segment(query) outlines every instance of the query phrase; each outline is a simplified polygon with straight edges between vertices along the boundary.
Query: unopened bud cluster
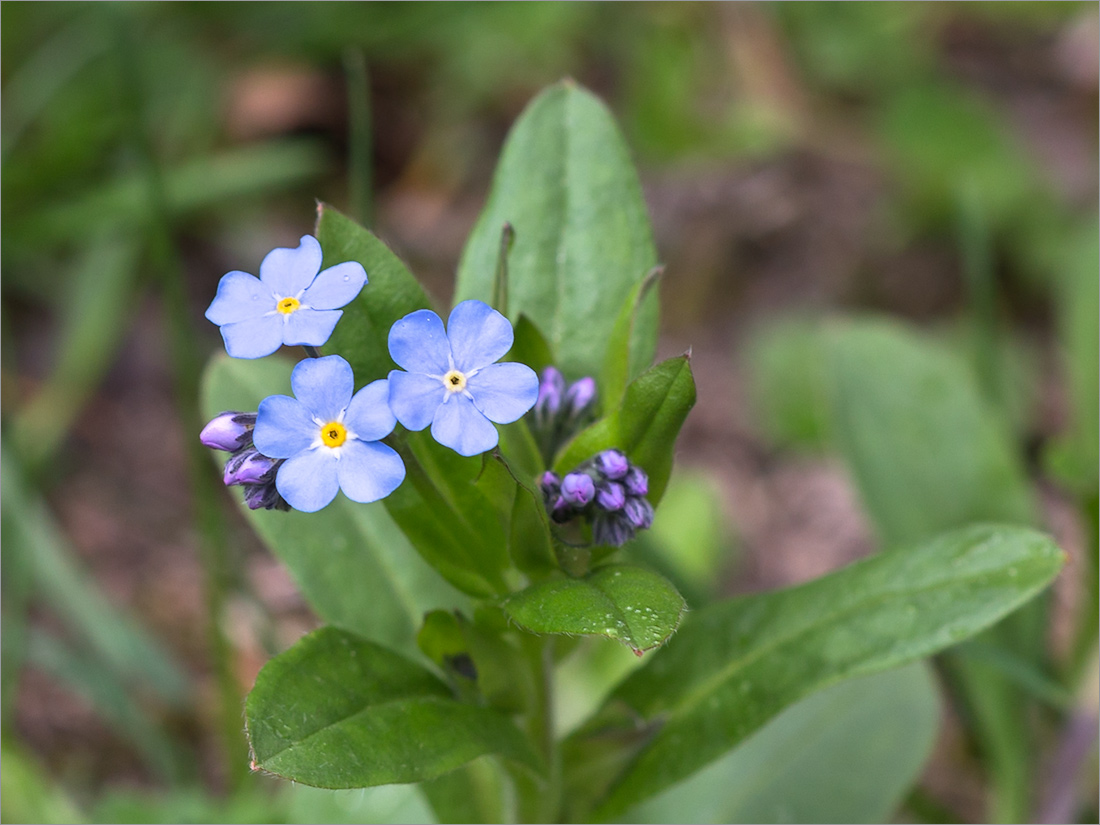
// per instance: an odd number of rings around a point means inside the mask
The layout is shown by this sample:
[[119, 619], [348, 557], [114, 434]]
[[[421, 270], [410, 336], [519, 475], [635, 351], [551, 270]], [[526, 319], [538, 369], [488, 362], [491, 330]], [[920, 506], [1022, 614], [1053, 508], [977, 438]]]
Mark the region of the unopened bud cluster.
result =
[[591, 522], [594, 543], [601, 545], [621, 546], [632, 538], [637, 530], [650, 528], [654, 512], [647, 499], [648, 477], [643, 469], [631, 463], [620, 450], [610, 449], [598, 454], [562, 477], [549, 471], [543, 475], [541, 485], [544, 501], [553, 521], [563, 524], [581, 516]]
[[584, 377], [567, 385], [561, 372], [553, 366], [547, 366], [540, 375], [537, 400], [529, 416], [531, 428], [545, 460], [550, 463], [559, 448], [581, 429], [595, 419], [597, 389], [595, 380], [590, 377]]
[[253, 435], [257, 414], [229, 411], [218, 415], [205, 426], [200, 435], [201, 442], [208, 447], [228, 452], [230, 456], [225, 466], [223, 480], [226, 486], [242, 486], [245, 502], [250, 509], [267, 509], [290, 510], [289, 506], [277, 491], [275, 484], [276, 473], [283, 462], [263, 455], [253, 446]]

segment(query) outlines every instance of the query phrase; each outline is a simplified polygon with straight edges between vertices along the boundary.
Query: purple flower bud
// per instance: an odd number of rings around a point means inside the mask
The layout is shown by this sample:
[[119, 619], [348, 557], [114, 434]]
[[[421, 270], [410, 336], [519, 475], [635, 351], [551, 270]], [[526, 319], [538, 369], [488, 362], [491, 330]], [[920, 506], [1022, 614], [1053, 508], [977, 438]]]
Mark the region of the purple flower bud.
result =
[[564, 379], [559, 370], [552, 366], [547, 366], [542, 372], [539, 383], [538, 395], [534, 407], [537, 420], [544, 421], [556, 415], [560, 408], [565, 388]]
[[648, 494], [648, 477], [644, 470], [635, 465], [631, 465], [623, 481], [626, 490], [630, 495], [637, 496], [644, 496]]
[[275, 460], [267, 457], [253, 449], [243, 451], [229, 459], [225, 467], [224, 482], [226, 486], [258, 483], [269, 473], [276, 464]]
[[601, 514], [593, 521], [593, 539], [596, 544], [619, 547], [624, 544], [633, 537], [634, 531], [630, 522], [623, 517], [621, 513], [612, 513], [608, 514]]
[[279, 493], [275, 485], [274, 476], [261, 483], [244, 485], [244, 501], [251, 510], [264, 509], [272, 509], [284, 511], [291, 510], [290, 506]]
[[558, 496], [551, 509], [550, 513], [552, 520], [558, 523], [563, 523], [568, 521], [573, 518], [574, 514], [572, 506], [562, 497]]
[[576, 507], [583, 507], [591, 501], [595, 494], [595, 487], [591, 477], [584, 473], [570, 473], [565, 476], [561, 484], [561, 495], [566, 502]]
[[628, 498], [624, 506], [623, 512], [632, 526], [638, 529], [647, 529], [651, 526], [654, 514], [651, 504], [644, 498], [632, 496]]
[[594, 463], [598, 471], [608, 479], [615, 480], [621, 480], [627, 473], [630, 465], [625, 455], [617, 449], [609, 449], [598, 454], [595, 458]]
[[559, 477], [555, 474], [551, 472], [545, 472], [540, 482], [540, 488], [544, 502], [548, 507], [557, 502], [560, 497], [560, 490], [561, 482]]
[[595, 380], [591, 377], [584, 377], [573, 383], [568, 389], [565, 396], [565, 400], [570, 416], [577, 417], [587, 409], [594, 401], [597, 389]]
[[596, 502], [600, 508], [609, 512], [619, 510], [624, 506], [626, 499], [626, 495], [623, 485], [615, 482], [605, 482], [597, 487], [596, 498]]
[[251, 433], [256, 421], [256, 414], [231, 411], [227, 411], [218, 415], [205, 426], [200, 434], [200, 441], [209, 448], [233, 452], [251, 443]]
[[272, 484], [270, 488], [266, 485], [257, 484], [255, 485], [249, 485], [246, 489], [244, 500], [247, 506], [252, 510], [263, 509], [267, 508], [267, 499], [270, 498], [270, 489], [274, 489]]

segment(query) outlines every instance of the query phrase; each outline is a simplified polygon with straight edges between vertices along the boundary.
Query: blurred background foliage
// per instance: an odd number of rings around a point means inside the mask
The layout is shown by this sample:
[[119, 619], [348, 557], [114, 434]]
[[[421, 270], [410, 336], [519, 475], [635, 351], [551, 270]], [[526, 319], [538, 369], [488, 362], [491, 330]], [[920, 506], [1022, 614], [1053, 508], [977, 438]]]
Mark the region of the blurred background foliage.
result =
[[[390, 243], [442, 304], [509, 124], [539, 88], [570, 74], [610, 103], [637, 158], [664, 262], [662, 353], [693, 347], [700, 396], [680, 446], [679, 467], [655, 528], [636, 551], [675, 580], [692, 602], [805, 580], [880, 546], [975, 519], [1012, 519], [1052, 529], [1073, 562], [1053, 596], [1008, 629], [938, 669], [949, 700], [939, 721], [926, 702], [914, 716], [922, 744], [899, 759], [917, 781], [896, 815], [897, 799], [854, 800], [842, 814], [930, 821], [1095, 821], [1097, 409], [1097, 7], [1088, 3], [2, 3], [3, 528], [3, 817], [5, 821], [419, 821], [431, 814], [411, 788], [332, 794], [248, 776], [239, 704], [260, 664], [315, 623], [293, 585], [236, 517], [196, 439], [198, 369], [221, 342], [201, 315], [224, 271], [255, 268], [264, 252], [310, 231], [315, 197], [351, 212]], [[830, 727], [830, 752], [853, 749], [894, 690], [889, 682], [821, 696], [751, 751], [771, 759], [815, 717], [844, 702], [868, 710], [847, 740]], [[720, 821], [782, 819], [751, 797], [728, 799], [709, 813]], [[697, 788], [712, 797], [723, 785], [701, 774]]]

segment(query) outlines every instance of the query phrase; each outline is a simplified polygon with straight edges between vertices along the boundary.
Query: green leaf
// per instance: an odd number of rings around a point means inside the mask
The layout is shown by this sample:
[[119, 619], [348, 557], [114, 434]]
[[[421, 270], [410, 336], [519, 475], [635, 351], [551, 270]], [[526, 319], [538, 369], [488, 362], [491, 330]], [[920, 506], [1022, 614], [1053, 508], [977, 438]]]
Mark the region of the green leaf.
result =
[[[308, 601], [321, 619], [398, 649], [414, 650], [415, 634], [424, 610], [439, 606], [462, 607], [467, 602], [418, 556], [380, 503], [357, 504], [338, 494], [334, 502], [317, 513], [250, 511], [241, 503], [241, 511], [268, 548], [286, 564]], [[233, 359], [223, 355], [212, 359], [203, 378], [202, 405], [204, 414], [211, 417], [224, 410], [255, 410], [265, 396], [288, 392], [292, 364], [276, 357], [259, 360]]]
[[329, 788], [347, 788], [422, 781], [444, 774], [484, 754], [495, 753], [537, 769], [537, 759], [525, 738], [507, 717], [492, 710], [453, 701], [448, 688], [428, 671], [383, 647], [349, 633], [329, 627], [310, 634], [285, 653], [267, 662], [246, 702], [246, 719], [256, 767], [308, 785]]
[[179, 781], [186, 772], [184, 755], [159, 721], [139, 700], [140, 692], [129, 687], [111, 667], [109, 662], [79, 647], [74, 647], [44, 631], [31, 628], [27, 656], [30, 664], [66, 686], [90, 706], [103, 721], [129, 741], [140, 755], [146, 768], [168, 781]]
[[427, 432], [407, 434], [405, 439], [395, 439], [391, 442], [405, 463], [407, 475], [403, 484], [383, 500], [387, 511], [422, 557], [456, 587], [472, 595], [484, 597], [507, 591], [503, 573], [510, 565], [504, 521], [510, 513], [499, 511], [476, 483], [482, 464], [481, 456], [463, 457], [435, 442]]
[[555, 471], [562, 475], [600, 451], [614, 447], [623, 451], [632, 461], [645, 469], [649, 477], [649, 499], [655, 505], [659, 502], [671, 471], [675, 440], [686, 417], [695, 402], [696, 394], [689, 358], [685, 355], [667, 360], [650, 368], [628, 386], [620, 406], [613, 412], [582, 432], [566, 445], [555, 462]]
[[821, 324], [810, 321], [789, 319], [769, 324], [754, 332], [744, 348], [743, 355], [748, 371], [750, 400], [756, 424], [769, 440], [783, 446], [819, 449], [829, 442], [827, 363]]
[[510, 550], [513, 561], [520, 570], [534, 577], [540, 578], [557, 569], [558, 565], [553, 546], [553, 541], [543, 502], [541, 496], [524, 486], [517, 485], [512, 513], [512, 527], [510, 541]]
[[682, 597], [665, 578], [647, 569], [622, 565], [601, 567], [582, 579], [565, 578], [536, 584], [506, 599], [502, 605], [509, 617], [522, 628], [533, 633], [605, 636], [631, 648], [639, 655], [664, 643], [676, 629], [686, 606]]
[[[864, 504], [886, 544], [897, 545], [926, 539], [944, 530], [974, 522], [992, 520], [1024, 524], [1036, 523], [1037, 507], [1005, 420], [984, 400], [972, 370], [958, 356], [892, 322], [866, 321], [834, 327], [827, 340], [834, 437], [860, 490]], [[960, 659], [961, 648], [946, 659], [945, 668], [955, 676], [956, 694], [967, 708], [990, 771], [993, 805], [990, 818], [1014, 822], [1030, 809], [1030, 786], [1035, 748], [1028, 719], [1027, 695], [988, 664]], [[986, 638], [1011, 647], [1043, 668], [1047, 654], [1044, 601], [1039, 599], [990, 632]]]
[[833, 435], [855, 479], [865, 505], [887, 546], [914, 542], [975, 521], [1001, 521], [1024, 524], [1035, 522], [1035, 507], [1027, 481], [1002, 421], [987, 407], [965, 362], [944, 348], [890, 321], [861, 321], [829, 328], [827, 342]]
[[[507, 138], [487, 203], [467, 243], [459, 266], [456, 300], [474, 298], [491, 301], [502, 227], [507, 221], [516, 229], [515, 243], [509, 256], [508, 315], [514, 320], [525, 313], [547, 337], [561, 369], [569, 376], [598, 375], [618, 312], [632, 289], [656, 265], [656, 254], [641, 189], [627, 149], [610, 113], [595, 96], [568, 80], [544, 90], [525, 110]], [[631, 376], [651, 362], [656, 345], [657, 297], [650, 294], [641, 309], [631, 342]]]
[[[72, 273], [72, 284], [61, 305], [63, 315], [57, 361], [50, 375], [30, 402], [20, 410], [13, 424], [12, 440], [29, 468], [34, 470], [49, 459], [66, 437], [74, 420], [110, 365], [128, 327], [127, 317], [133, 298], [134, 285], [137, 278], [138, 242], [126, 236], [98, 238]], [[51, 426], [43, 427], [41, 422], [49, 420]]]
[[[236, 199], [259, 194], [270, 195], [273, 190], [292, 187], [321, 174], [327, 166], [321, 145], [312, 141], [286, 140], [249, 145], [183, 161], [165, 170], [164, 178], [166, 206], [172, 218], [184, 217], [196, 212], [221, 206]], [[148, 203], [147, 184], [144, 170], [119, 175], [83, 191], [67, 200], [30, 213], [8, 228], [12, 236], [22, 235], [21, 244], [47, 244], [86, 239], [144, 224]]]
[[630, 345], [636, 321], [642, 309], [645, 298], [657, 283], [663, 271], [663, 267], [654, 267], [643, 280], [634, 286], [621, 308], [607, 343], [606, 354], [600, 375], [599, 386], [601, 397], [600, 403], [603, 410], [610, 410], [619, 404], [631, 375], [630, 366]]
[[928, 665], [915, 663], [905, 667], [844, 682], [810, 695], [781, 713], [734, 750], [682, 783], [628, 813], [629, 822], [704, 822], [749, 823], [832, 822], [873, 823], [892, 821], [898, 805], [918, 777], [935, 741], [939, 718], [938, 690]]
[[189, 681], [174, 660], [141, 625], [114, 607], [83, 568], [42, 498], [26, 487], [17, 458], [11, 449], [4, 449], [5, 457], [0, 469], [2, 481], [4, 555], [15, 556], [5, 566], [16, 561], [27, 570], [36, 592], [80, 641], [81, 646], [116, 674], [127, 685], [153, 689], [165, 701], [179, 707], [185, 705], [190, 692]]
[[[690, 613], [673, 642], [615, 689], [605, 708], [649, 727], [652, 736], [617, 779], [596, 815], [610, 818], [686, 777], [735, 746], [787, 706], [815, 690], [851, 677], [873, 673], [930, 655], [980, 631], [1036, 595], [1056, 576], [1065, 556], [1047, 537], [1028, 529], [984, 525], [958, 530], [917, 546], [880, 554], [799, 587], [729, 600]], [[596, 720], [574, 745], [581, 748], [593, 737], [606, 737], [609, 731]]]
[[321, 203], [318, 207], [317, 236], [323, 251], [325, 268], [348, 260], [361, 263], [368, 274], [368, 283], [353, 302], [342, 309], [344, 314], [324, 349], [326, 353], [339, 353], [350, 363], [356, 376], [356, 387], [387, 376], [390, 370], [396, 368], [389, 355], [388, 334], [393, 323], [415, 310], [431, 307], [427, 296], [418, 282], [391, 250], [369, 231], [328, 205]]
[[554, 357], [547, 342], [538, 328], [526, 314], [520, 314], [514, 325], [514, 341], [511, 349], [502, 360], [520, 362], [529, 366], [537, 372], [541, 372], [543, 368], [554, 363]]
[[0, 775], [0, 818], [7, 822], [74, 823], [88, 821], [70, 797], [65, 787], [55, 782], [47, 771], [28, 753], [18, 745], [15, 737], [6, 738], [0, 749], [5, 770]]
[[1100, 449], [1100, 321], [1097, 308], [1100, 303], [1100, 280], [1096, 276], [1100, 251], [1095, 230], [1095, 215], [1083, 227], [1077, 228], [1060, 247], [1060, 280], [1056, 289], [1059, 339], [1063, 355], [1068, 386], [1069, 415], [1068, 430], [1057, 445], [1055, 466], [1060, 476], [1076, 489], [1096, 495], [1098, 484], [1098, 467], [1095, 458]]

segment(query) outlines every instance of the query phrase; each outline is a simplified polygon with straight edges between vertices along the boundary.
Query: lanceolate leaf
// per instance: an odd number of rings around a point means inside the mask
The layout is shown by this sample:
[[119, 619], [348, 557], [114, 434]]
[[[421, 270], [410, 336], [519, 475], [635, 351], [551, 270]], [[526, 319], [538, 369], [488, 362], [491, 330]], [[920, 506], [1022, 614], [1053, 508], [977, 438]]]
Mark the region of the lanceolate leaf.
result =
[[353, 302], [344, 308], [344, 313], [324, 350], [328, 354], [341, 354], [351, 365], [355, 374], [357, 387], [386, 376], [396, 366], [389, 357], [388, 334], [393, 323], [414, 310], [431, 307], [428, 298], [418, 282], [391, 250], [373, 234], [330, 206], [322, 203], [318, 207], [317, 236], [324, 254], [323, 266], [328, 267], [346, 261], [356, 261], [363, 265], [368, 275], [368, 283]]
[[628, 813], [630, 822], [817, 823], [829, 822], [874, 823], [893, 821], [899, 804], [919, 776], [935, 741], [939, 718], [937, 687], [931, 668], [922, 661], [897, 669], [843, 682], [809, 696], [782, 712], [738, 747], [682, 783]]
[[[730, 749], [788, 705], [814, 690], [852, 676], [880, 671], [934, 653], [982, 630], [1039, 592], [1059, 571], [1065, 557], [1047, 537], [1025, 528], [977, 526], [950, 533], [921, 545], [878, 555], [793, 589], [728, 600], [690, 614], [678, 634], [648, 665], [627, 678], [610, 696], [606, 709], [651, 725], [652, 737], [618, 777], [596, 815], [610, 818], [691, 774]], [[597, 721], [574, 737], [576, 746], [610, 732]]]
[[555, 462], [555, 471], [562, 475], [601, 450], [614, 447], [623, 451], [631, 461], [645, 469], [649, 477], [649, 500], [655, 504], [659, 502], [671, 471], [674, 443], [681, 427], [697, 396], [688, 355], [664, 361], [650, 368], [628, 386], [621, 404], [616, 410], [581, 433], [565, 447]]
[[962, 361], [951, 353], [891, 322], [863, 321], [830, 327], [826, 340], [834, 437], [854, 476], [866, 506], [886, 545], [893, 546], [918, 541], [980, 519], [1023, 524], [1034, 523], [1034, 505], [1022, 466], [1015, 455], [1005, 427], [982, 400], [973, 377]]
[[521, 627], [535, 633], [606, 636], [632, 648], [638, 655], [665, 642], [679, 624], [686, 603], [672, 584], [658, 574], [643, 568], [620, 565], [614, 565], [598, 569], [582, 579], [564, 578], [537, 584], [507, 599], [503, 604], [504, 611]]
[[507, 717], [493, 710], [453, 701], [449, 688], [426, 670], [383, 647], [336, 628], [324, 628], [303, 638], [292, 649], [270, 661], [261, 671], [246, 703], [246, 716], [255, 767], [307, 784], [328, 788], [348, 788], [423, 781], [453, 770], [483, 754], [494, 753], [537, 768], [537, 759], [522, 733]]
[[464, 592], [479, 596], [490, 596], [506, 590], [501, 573], [509, 564], [505, 527], [502, 521], [509, 513], [510, 507], [501, 513], [474, 483], [481, 466], [481, 457], [463, 457], [434, 441], [428, 432], [418, 432], [392, 442], [405, 462], [407, 473], [404, 483], [383, 500], [386, 509], [421, 555], [449, 581]]
[[659, 279], [664, 268], [658, 267], [649, 272], [643, 280], [634, 286], [621, 308], [607, 343], [605, 358], [600, 375], [599, 386], [602, 408], [609, 411], [618, 405], [631, 375], [630, 368], [630, 342], [637, 317], [644, 305], [644, 300]]
[[[471, 298], [491, 301], [502, 228], [507, 221], [516, 229], [515, 243], [508, 258], [508, 316], [514, 320], [525, 313], [546, 336], [562, 370], [572, 378], [599, 373], [610, 334], [622, 304], [632, 289], [657, 262], [640, 186], [627, 149], [610, 113], [597, 98], [571, 81], [565, 81], [542, 92], [522, 114], [507, 139], [488, 200], [463, 253], [459, 268], [456, 301]], [[655, 346], [657, 313], [656, 295], [648, 296], [633, 330], [631, 377], [651, 362]]]

